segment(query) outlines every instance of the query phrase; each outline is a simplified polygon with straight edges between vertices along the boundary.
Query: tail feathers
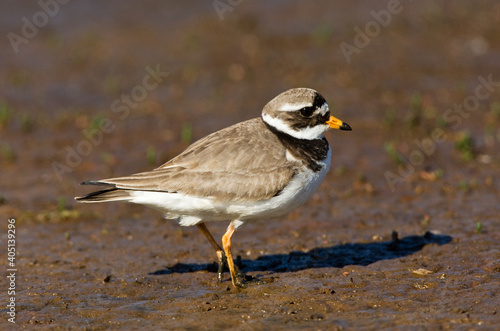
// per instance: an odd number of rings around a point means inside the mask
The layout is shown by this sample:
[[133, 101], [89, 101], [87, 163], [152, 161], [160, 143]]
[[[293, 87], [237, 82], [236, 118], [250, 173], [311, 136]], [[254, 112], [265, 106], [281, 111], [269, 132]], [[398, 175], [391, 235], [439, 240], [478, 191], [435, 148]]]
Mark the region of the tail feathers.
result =
[[81, 182], [80, 185], [93, 185], [104, 186], [115, 187], [115, 184], [111, 184], [106, 182], [98, 181], [83, 181], [85, 182]]
[[130, 193], [129, 191], [116, 188], [110, 188], [104, 189], [99, 191], [93, 192], [81, 197], [74, 198], [79, 202], [86, 203], [93, 203], [113, 201], [126, 201], [131, 199]]

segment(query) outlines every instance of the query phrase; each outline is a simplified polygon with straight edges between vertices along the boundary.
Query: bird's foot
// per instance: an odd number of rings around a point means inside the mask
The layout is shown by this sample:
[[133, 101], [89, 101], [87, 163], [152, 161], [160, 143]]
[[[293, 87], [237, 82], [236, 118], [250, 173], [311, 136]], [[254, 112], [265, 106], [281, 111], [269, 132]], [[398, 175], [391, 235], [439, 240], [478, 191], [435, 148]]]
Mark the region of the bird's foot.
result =
[[222, 250], [220, 251], [218, 251], [217, 254], [219, 259], [218, 264], [218, 268], [217, 277], [218, 283], [222, 283], [222, 279], [225, 266], [226, 268], [227, 266], [227, 260], [226, 256]]
[[234, 277], [232, 277], [233, 279], [233, 283], [235, 287], [244, 288], [246, 288], [249, 282], [255, 279], [253, 277], [245, 274], [241, 271], [237, 265], [234, 266], [235, 270]]
[[[237, 265], [234, 265], [234, 274], [231, 276], [234, 287], [245, 288], [247, 282], [253, 280], [253, 277], [245, 274], [241, 271]], [[227, 258], [223, 251], [220, 251], [220, 253], [218, 252], [219, 259], [218, 263], [218, 267], [217, 276], [218, 283], [222, 283], [223, 279], [223, 274], [226, 269], [229, 269], [229, 264], [228, 266]]]

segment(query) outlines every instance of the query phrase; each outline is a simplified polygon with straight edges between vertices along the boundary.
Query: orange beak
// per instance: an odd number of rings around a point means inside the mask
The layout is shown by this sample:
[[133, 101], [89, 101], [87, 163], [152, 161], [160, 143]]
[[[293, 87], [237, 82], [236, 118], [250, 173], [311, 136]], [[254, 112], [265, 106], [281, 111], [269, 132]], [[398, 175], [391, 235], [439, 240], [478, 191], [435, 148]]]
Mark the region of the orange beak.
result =
[[327, 124], [333, 129], [338, 129], [342, 130], [351, 131], [352, 129], [348, 124], [338, 119], [333, 116], [330, 116], [329, 120], [325, 123]]

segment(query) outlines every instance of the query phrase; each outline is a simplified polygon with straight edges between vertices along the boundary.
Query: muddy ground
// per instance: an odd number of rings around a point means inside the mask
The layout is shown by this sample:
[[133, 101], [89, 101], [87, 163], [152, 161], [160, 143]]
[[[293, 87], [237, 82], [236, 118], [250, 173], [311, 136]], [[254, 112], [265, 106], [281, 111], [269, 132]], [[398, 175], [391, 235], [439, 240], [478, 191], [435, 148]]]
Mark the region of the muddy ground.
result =
[[[243, 330], [284, 329], [328, 329], [493, 330], [499, 328], [500, 282], [500, 153], [500, 5], [495, 1], [393, 1], [228, 2], [120, 1], [74, 1], [64, 4], [47, 1], [45, 9], [37, 2], [2, 1], [0, 7], [0, 180], [1, 268], [9, 276], [7, 232], [9, 219], [15, 219], [15, 295], [9, 292], [10, 280], [0, 280], [1, 328], [110, 329], [220, 329]], [[88, 192], [79, 182], [149, 170], [181, 152], [191, 141], [236, 122], [258, 116], [263, 105], [278, 93], [295, 86], [313, 87], [324, 95], [335, 115], [351, 125], [353, 132], [329, 132], [327, 136], [333, 148], [332, 169], [319, 190], [307, 204], [279, 220], [250, 223], [240, 228], [233, 238], [233, 254], [241, 256], [241, 270], [255, 278], [244, 291], [232, 288], [227, 272], [221, 285], [216, 282], [215, 253], [196, 228], [182, 228], [152, 210], [127, 204], [77, 205], [72, 197]], [[219, 239], [228, 223], [212, 223], [207, 225]], [[15, 298], [15, 325], [8, 321], [10, 298]]]

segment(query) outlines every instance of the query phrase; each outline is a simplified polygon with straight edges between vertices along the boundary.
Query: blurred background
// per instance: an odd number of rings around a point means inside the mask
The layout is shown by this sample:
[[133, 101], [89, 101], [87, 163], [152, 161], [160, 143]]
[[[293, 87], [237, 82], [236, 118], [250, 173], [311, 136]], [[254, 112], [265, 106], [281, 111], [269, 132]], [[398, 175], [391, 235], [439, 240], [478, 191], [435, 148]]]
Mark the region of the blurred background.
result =
[[[305, 206], [262, 231], [260, 223], [251, 224], [237, 236], [243, 255], [253, 260], [267, 252], [302, 251], [340, 242], [390, 240], [392, 229], [404, 236], [432, 231], [449, 235], [460, 242], [460, 251], [471, 256], [455, 256], [456, 262], [471, 261], [470, 276], [498, 275], [498, 255], [491, 251], [492, 243], [498, 243], [500, 184], [500, 5], [499, 1], [394, 1], [247, 1], [243, 0], [187, 1], [123, 1], [42, 0], [38, 1], [1, 1], [0, 11], [0, 216], [24, 222], [24, 254], [19, 260], [27, 269], [34, 264], [40, 270], [61, 260], [72, 266], [81, 258], [76, 247], [115, 241], [116, 254], [143, 246], [170, 247], [157, 234], [179, 233], [174, 223], [161, 221], [159, 213], [128, 204], [78, 205], [72, 199], [89, 191], [80, 182], [147, 171], [164, 163], [198, 139], [221, 128], [259, 115], [264, 105], [282, 91], [295, 87], [310, 87], [322, 93], [335, 116], [350, 124], [354, 131], [326, 133], [333, 150], [331, 171], [316, 195]], [[158, 261], [198, 262], [213, 259], [204, 244], [186, 245], [175, 241], [174, 252]], [[120, 272], [124, 276], [141, 262], [130, 259]], [[443, 265], [451, 261], [448, 253], [435, 259]], [[198, 238], [194, 230], [184, 230], [182, 236]], [[33, 272], [42, 284], [49, 274]], [[212, 227], [221, 233], [227, 224], [217, 224]], [[39, 321], [48, 321], [43, 313], [34, 313]], [[42, 258], [35, 253], [41, 249], [51, 258]], [[96, 266], [92, 274], [107, 274]], [[150, 267], [137, 273], [144, 274], [157, 269]], [[104, 252], [97, 250], [87, 263]], [[473, 249], [482, 242], [481, 255]], [[33, 307], [45, 305], [33, 299]], [[292, 232], [298, 239], [285, 238]]]
[[[333, 133], [328, 136], [334, 149], [333, 168], [372, 181], [376, 188], [392, 192], [422, 171], [436, 171], [447, 182], [471, 181], [470, 170], [498, 164], [500, 110], [500, 61], [498, 29], [500, 5], [494, 1], [359, 1], [339, 2], [317, 1], [313, 3], [278, 1], [262, 2], [232, 1], [196, 2], [122, 1], [118, 2], [72, 1], [66, 4], [55, 1], [35, 2], [4, 1], [1, 5], [2, 50], [0, 54], [0, 79], [1, 195], [5, 202], [26, 210], [41, 210], [66, 197], [68, 206], [73, 206], [72, 196], [80, 194], [80, 181], [143, 171], [163, 163], [200, 137], [236, 122], [258, 116], [265, 103], [282, 91], [294, 87], [311, 87], [324, 94], [335, 115], [353, 126], [353, 134]], [[433, 146], [424, 146], [437, 127], [441, 140]], [[476, 97], [476, 90], [485, 80], [493, 82]]]

